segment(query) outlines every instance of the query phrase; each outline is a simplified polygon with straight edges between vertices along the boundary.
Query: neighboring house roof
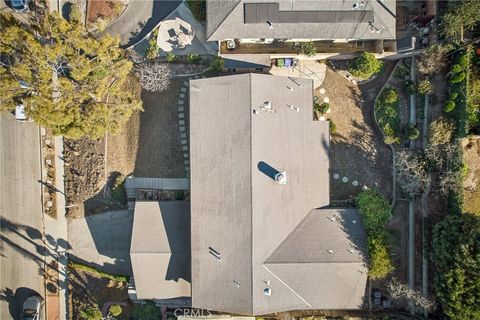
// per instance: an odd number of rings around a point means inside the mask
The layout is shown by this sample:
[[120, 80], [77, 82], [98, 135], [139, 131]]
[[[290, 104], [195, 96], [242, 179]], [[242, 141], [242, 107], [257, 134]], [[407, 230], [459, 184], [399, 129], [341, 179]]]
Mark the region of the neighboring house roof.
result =
[[191, 283], [190, 219], [190, 208], [188, 203], [184, 201], [149, 202], [137, 201], [135, 207], [131, 245], [130, 252], [132, 267], [135, 279], [135, 283], [138, 299], [164, 299], [185, 298], [191, 296]]
[[[396, 0], [368, 0], [364, 1], [346, 0], [319, 1], [313, 0], [207, 0], [207, 40], [212, 41], [231, 39], [320, 39], [326, 40], [343, 39], [355, 40], [396, 39]], [[271, 28], [267, 22], [271, 23]]]
[[[190, 149], [192, 237], [192, 305], [196, 307], [241, 314], [260, 314], [299, 309], [317, 308], [322, 309], [359, 308], [365, 288], [367, 272], [364, 262], [364, 236], [359, 215], [355, 210], [335, 211], [311, 210], [329, 204], [329, 124], [325, 121], [313, 121], [313, 84], [312, 80], [257, 74], [245, 74], [190, 81]], [[325, 218], [325, 214], [354, 217], [359, 223], [342, 222], [332, 228], [332, 221]], [[286, 170], [287, 184], [280, 184], [274, 180], [275, 175]], [[326, 252], [327, 247], [333, 247], [334, 254]], [[322, 272], [322, 276], [315, 276], [315, 272]], [[271, 296], [264, 294], [270, 288]], [[347, 248], [354, 248], [351, 254]]]

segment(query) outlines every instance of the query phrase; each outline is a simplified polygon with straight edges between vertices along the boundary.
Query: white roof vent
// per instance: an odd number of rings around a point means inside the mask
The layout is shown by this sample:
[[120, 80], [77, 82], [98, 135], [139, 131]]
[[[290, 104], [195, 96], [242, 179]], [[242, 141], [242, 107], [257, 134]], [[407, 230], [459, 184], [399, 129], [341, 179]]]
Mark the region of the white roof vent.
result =
[[266, 288], [263, 290], [263, 294], [266, 296], [271, 296], [272, 291], [271, 288]]
[[297, 112], [301, 111], [300, 110], [300, 108], [292, 105], [288, 105], [289, 108]]
[[272, 110], [272, 102], [270, 101], [266, 101], [265, 103], [264, 101], [263, 108], [266, 109]]
[[284, 172], [278, 172], [275, 176], [275, 180], [278, 183], [283, 185], [287, 183], [287, 178], [286, 171], [282, 171]]
[[327, 252], [331, 254], [333, 254], [333, 250], [328, 250]]

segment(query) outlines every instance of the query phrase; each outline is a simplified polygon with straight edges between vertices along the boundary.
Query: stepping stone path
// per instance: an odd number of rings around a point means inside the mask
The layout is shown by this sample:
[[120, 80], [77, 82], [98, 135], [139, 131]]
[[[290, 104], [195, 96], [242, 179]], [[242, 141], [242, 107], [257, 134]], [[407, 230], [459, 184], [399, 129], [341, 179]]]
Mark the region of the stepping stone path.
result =
[[323, 99], [324, 103], [329, 103], [330, 101], [329, 97], [326, 97]]
[[348, 177], [344, 176], [342, 179], [342, 181], [343, 183], [347, 183], [348, 181]]
[[326, 93], [326, 89], [325, 88], [321, 88], [319, 92], [320, 92], [320, 94], [324, 95]]
[[[184, 81], [180, 90], [179, 96], [177, 101], [178, 119], [179, 128], [180, 134], [180, 140], [182, 148], [183, 154], [185, 172], [188, 179], [190, 175], [189, 148], [188, 137], [186, 131], [186, 122], [185, 120], [186, 116], [185, 112], [186, 104], [186, 95], [188, 91], [189, 86], [189, 79], [199, 79], [201, 77], [198, 75], [194, 76]], [[206, 78], [203, 75], [202, 78]]]
[[339, 179], [340, 175], [338, 173], [334, 173], [333, 176], [334, 179], [337, 180]]

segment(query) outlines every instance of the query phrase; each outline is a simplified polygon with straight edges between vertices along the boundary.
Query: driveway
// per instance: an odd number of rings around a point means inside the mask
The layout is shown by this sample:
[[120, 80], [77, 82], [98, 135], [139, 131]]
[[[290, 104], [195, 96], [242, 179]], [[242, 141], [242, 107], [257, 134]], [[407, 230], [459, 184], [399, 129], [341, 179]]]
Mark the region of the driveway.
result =
[[106, 28], [105, 32], [115, 36], [119, 36], [121, 45], [125, 47], [129, 47], [139, 41], [149, 33], [159, 22], [170, 14], [182, 1], [160, 0], [131, 0], [125, 12], [116, 20]]
[[80, 261], [99, 268], [107, 272], [115, 274], [123, 274], [132, 275], [129, 255], [131, 236], [133, 221], [133, 214], [127, 210], [120, 210], [102, 213], [72, 220], [68, 222], [68, 235], [70, 248], [68, 252], [71, 259], [75, 261]]
[[41, 190], [39, 180], [41, 180], [40, 163], [39, 128], [33, 123], [23, 123], [17, 122], [14, 116], [7, 112], [0, 112], [0, 235], [1, 239], [0, 254], [0, 319], [18, 318], [24, 300], [30, 295], [35, 293], [44, 295], [43, 274], [44, 247], [42, 241], [42, 235], [43, 225], [42, 221]]

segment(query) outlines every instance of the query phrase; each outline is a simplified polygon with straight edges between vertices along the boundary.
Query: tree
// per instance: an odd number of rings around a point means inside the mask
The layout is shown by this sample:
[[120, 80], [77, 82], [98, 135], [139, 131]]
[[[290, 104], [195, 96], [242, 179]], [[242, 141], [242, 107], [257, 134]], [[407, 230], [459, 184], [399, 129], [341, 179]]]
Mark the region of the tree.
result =
[[390, 205], [384, 197], [380, 192], [374, 189], [370, 189], [362, 192], [357, 196], [356, 201], [357, 206], [364, 219], [364, 224], [367, 230], [367, 233], [375, 233], [381, 231], [390, 218], [391, 214], [391, 209]]
[[93, 308], [88, 308], [80, 311], [80, 315], [83, 319], [88, 320], [102, 320], [102, 316], [101, 311], [97, 308], [99, 307], [91, 307]]
[[453, 134], [455, 127], [453, 123], [449, 120], [444, 118], [440, 118], [430, 123], [430, 144], [435, 145], [441, 145], [446, 144], [451, 142]]
[[387, 283], [387, 289], [391, 297], [398, 302], [402, 303], [406, 308], [411, 302], [418, 308], [420, 308], [425, 311], [432, 311], [435, 307], [435, 303], [422, 295], [422, 294], [407, 286], [406, 284], [402, 283], [395, 279], [393, 279]]
[[[13, 110], [17, 104], [23, 103], [27, 116], [40, 125], [51, 129], [55, 135], [64, 135], [71, 138], [78, 138], [86, 135], [95, 138], [101, 137], [107, 132], [116, 130], [137, 110], [141, 110], [141, 102], [130, 90], [126, 90], [126, 82], [133, 64], [125, 58], [124, 51], [119, 48], [119, 41], [108, 35], [99, 39], [88, 33], [82, 24], [65, 20], [57, 14], [48, 14], [39, 22], [33, 21], [28, 29], [24, 27], [14, 17], [1, 13], [0, 18], [0, 53], [4, 58], [0, 67], [2, 110]], [[19, 81], [23, 81], [26, 85], [20, 86]]]
[[480, 1], [476, 0], [465, 0], [461, 1], [452, 1], [446, 14], [442, 18], [440, 24], [440, 30], [443, 35], [448, 38], [455, 38], [459, 37], [460, 41], [463, 41], [463, 35], [465, 29], [469, 30], [476, 26], [480, 22], [480, 17], [477, 12], [480, 12]]
[[136, 74], [140, 81], [142, 88], [149, 91], [156, 92], [162, 92], [169, 88], [171, 81], [171, 68], [169, 64], [157, 62], [148, 62], [140, 64], [136, 67]]
[[120, 305], [116, 304], [112, 304], [109, 308], [108, 312], [112, 315], [112, 316], [117, 317], [122, 313], [122, 307]]
[[186, 3], [193, 15], [198, 21], [202, 22], [206, 20], [206, 0], [187, 0]]
[[350, 66], [350, 73], [355, 76], [363, 79], [367, 79], [378, 73], [382, 70], [383, 66], [383, 62], [376, 59], [374, 54], [367, 52], [363, 52], [360, 56], [354, 59]]
[[450, 319], [461, 320], [480, 319], [480, 267], [480, 217], [468, 214], [449, 215], [445, 219], [435, 225], [433, 232], [433, 261], [436, 267], [435, 278], [435, 293], [445, 313]]
[[421, 155], [410, 150], [400, 150], [395, 155], [395, 168], [394, 166], [397, 181], [402, 190], [409, 195], [421, 192], [430, 181], [430, 177], [427, 172], [426, 168], [427, 164]]
[[419, 72], [425, 75], [430, 75], [436, 72], [445, 65], [446, 61], [445, 60], [445, 55], [450, 49], [447, 45], [433, 44], [427, 48], [423, 54], [417, 59], [417, 68]]
[[417, 92], [422, 95], [431, 94], [433, 91], [433, 86], [431, 82], [428, 80], [426, 79], [419, 82], [418, 81], [417, 88]]

